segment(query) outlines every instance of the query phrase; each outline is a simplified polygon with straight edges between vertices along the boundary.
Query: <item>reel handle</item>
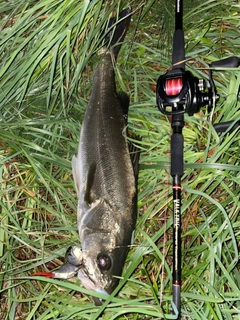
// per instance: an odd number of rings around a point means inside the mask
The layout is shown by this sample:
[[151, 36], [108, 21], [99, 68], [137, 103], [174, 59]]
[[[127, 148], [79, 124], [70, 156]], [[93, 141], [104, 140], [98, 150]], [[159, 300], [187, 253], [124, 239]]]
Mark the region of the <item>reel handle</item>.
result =
[[[213, 126], [217, 133], [218, 132], [223, 132], [227, 131], [229, 127], [233, 124], [234, 121], [228, 121], [226, 122], [222, 122], [214, 124]], [[233, 132], [236, 129], [240, 126], [240, 120], [236, 122], [230, 130], [229, 133]]]
[[238, 57], [234, 56], [230, 57], [213, 62], [210, 65], [211, 68], [237, 68], [240, 64], [240, 59]]

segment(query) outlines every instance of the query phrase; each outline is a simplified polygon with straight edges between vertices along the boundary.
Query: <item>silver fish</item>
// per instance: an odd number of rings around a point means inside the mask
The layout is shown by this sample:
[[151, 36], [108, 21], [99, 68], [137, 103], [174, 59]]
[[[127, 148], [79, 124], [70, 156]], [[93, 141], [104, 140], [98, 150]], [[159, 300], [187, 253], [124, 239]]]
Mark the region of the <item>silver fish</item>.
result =
[[121, 45], [113, 46], [118, 42], [122, 42], [127, 31], [130, 20], [130, 9], [125, 9], [119, 15], [119, 19], [124, 19], [117, 24], [113, 36], [109, 35], [113, 49], [106, 52], [96, 70], [93, 81], [92, 91], [81, 128], [79, 148], [77, 157], [74, 156], [72, 162], [73, 174], [78, 197], [78, 227], [80, 239], [82, 246], [82, 266], [78, 272], [78, 276], [84, 286], [89, 289], [108, 294], [114, 290], [118, 283], [127, 254], [136, 220], [136, 176], [129, 150], [129, 144], [126, 139], [126, 121], [129, 103], [129, 98], [125, 93], [117, 94], [116, 90], [113, 60], [116, 60]]
[[[129, 103], [129, 97], [124, 93], [118, 94], [116, 90], [114, 64], [131, 20], [131, 10], [128, 8], [119, 13], [118, 22], [115, 29], [111, 26], [117, 21], [112, 18], [108, 27], [114, 31], [113, 35], [110, 31], [106, 38], [106, 45], [109, 46], [99, 64], [94, 75], [91, 96], [86, 110], [81, 129], [79, 146], [77, 157], [73, 156], [72, 163], [73, 175], [78, 197], [77, 222], [82, 249], [75, 247], [70, 248], [66, 255], [67, 263], [55, 272], [51, 273], [51, 277], [68, 278], [74, 274], [78, 273], [78, 277], [86, 288], [109, 295], [116, 287], [119, 281], [128, 251], [135, 225], [137, 212], [137, 191], [136, 184], [138, 167], [137, 169], [139, 153], [126, 139], [127, 131], [127, 118]], [[100, 299], [94, 299], [96, 306], [101, 304]], [[59, 275], [63, 267], [64, 276]]]

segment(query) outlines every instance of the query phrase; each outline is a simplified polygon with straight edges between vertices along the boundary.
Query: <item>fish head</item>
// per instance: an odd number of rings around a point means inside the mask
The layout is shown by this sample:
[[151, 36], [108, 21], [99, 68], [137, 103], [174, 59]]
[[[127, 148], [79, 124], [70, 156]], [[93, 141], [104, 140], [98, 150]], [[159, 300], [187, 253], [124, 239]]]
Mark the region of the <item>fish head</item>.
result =
[[88, 206], [82, 204], [78, 206], [78, 226], [80, 239], [82, 246], [82, 264], [78, 272], [78, 277], [86, 288], [100, 293], [111, 294], [117, 286], [119, 281], [128, 251], [132, 233], [132, 224], [129, 218], [127, 221], [123, 220], [120, 212], [112, 208], [107, 201], [100, 199], [87, 204]]
[[78, 277], [81, 281], [85, 288], [101, 293], [108, 295], [111, 294], [116, 287], [119, 281], [119, 276], [121, 275], [127, 252], [127, 248], [124, 250], [115, 246], [116, 241], [116, 237], [110, 233], [98, 233], [90, 233], [84, 238], [82, 256], [83, 257], [82, 266], [78, 272]]

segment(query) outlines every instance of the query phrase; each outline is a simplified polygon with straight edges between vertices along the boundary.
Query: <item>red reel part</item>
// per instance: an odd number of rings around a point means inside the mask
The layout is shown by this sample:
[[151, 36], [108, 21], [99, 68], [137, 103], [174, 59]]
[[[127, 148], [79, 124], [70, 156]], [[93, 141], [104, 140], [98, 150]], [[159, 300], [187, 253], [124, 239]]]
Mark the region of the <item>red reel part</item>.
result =
[[165, 85], [165, 91], [168, 96], [173, 96], [177, 95], [181, 92], [183, 85], [182, 77], [178, 77], [180, 78], [168, 79], [166, 80]]

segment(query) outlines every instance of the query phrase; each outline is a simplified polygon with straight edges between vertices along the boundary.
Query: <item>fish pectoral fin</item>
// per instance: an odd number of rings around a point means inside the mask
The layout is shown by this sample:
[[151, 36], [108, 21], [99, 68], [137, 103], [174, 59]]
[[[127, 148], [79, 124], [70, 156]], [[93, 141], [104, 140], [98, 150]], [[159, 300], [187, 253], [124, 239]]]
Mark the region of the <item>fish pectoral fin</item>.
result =
[[96, 200], [96, 196], [93, 194], [92, 189], [94, 181], [94, 179], [96, 171], [96, 162], [94, 162], [89, 166], [86, 179], [86, 185], [84, 193], [84, 201], [89, 205], [90, 205]]
[[77, 194], [78, 195], [79, 195], [80, 189], [80, 177], [79, 168], [80, 164], [78, 158], [75, 156], [73, 156], [72, 161], [72, 169], [73, 179], [74, 181]]

